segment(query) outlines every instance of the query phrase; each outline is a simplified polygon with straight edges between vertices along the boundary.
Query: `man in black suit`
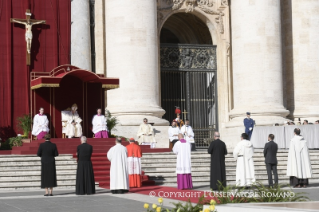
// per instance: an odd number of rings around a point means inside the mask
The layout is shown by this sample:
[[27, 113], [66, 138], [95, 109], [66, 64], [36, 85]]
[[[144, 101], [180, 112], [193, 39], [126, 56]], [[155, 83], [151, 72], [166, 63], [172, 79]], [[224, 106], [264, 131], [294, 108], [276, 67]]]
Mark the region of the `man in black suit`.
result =
[[84, 136], [81, 137], [81, 142], [82, 144], [77, 147], [77, 152], [78, 162], [76, 180], [76, 194], [78, 195], [91, 194], [95, 194], [95, 182], [93, 168], [91, 160], [92, 153], [93, 151], [93, 147], [89, 144], [87, 144], [87, 138]]
[[[54, 187], [58, 186], [57, 185], [56, 168], [55, 161], [55, 157], [58, 156], [58, 151], [56, 145], [57, 144], [51, 143], [50, 138], [51, 138], [50, 134], [46, 134], [44, 138], [45, 138], [45, 142], [40, 144], [37, 154], [37, 156], [41, 157], [41, 188], [45, 188], [45, 195], [43, 196], [53, 196], [52, 192]], [[50, 188], [50, 193], [48, 192], [48, 188]]]
[[269, 187], [273, 187], [272, 173], [271, 170], [273, 171], [274, 177], [275, 185], [278, 185], [278, 181], [277, 164], [277, 156], [278, 146], [274, 141], [274, 136], [273, 134], [269, 134], [268, 139], [269, 142], [265, 144], [264, 150], [264, 154], [266, 166], [268, 177]]
[[211, 154], [211, 159], [210, 180], [210, 188], [214, 190], [218, 190], [219, 186], [219, 182], [221, 183], [223, 187], [226, 187], [226, 176], [225, 159], [225, 155], [227, 155], [227, 150], [226, 146], [224, 142], [220, 140], [220, 136], [219, 132], [215, 132], [214, 135], [214, 141], [212, 141], [210, 145], [208, 150], [208, 154]]

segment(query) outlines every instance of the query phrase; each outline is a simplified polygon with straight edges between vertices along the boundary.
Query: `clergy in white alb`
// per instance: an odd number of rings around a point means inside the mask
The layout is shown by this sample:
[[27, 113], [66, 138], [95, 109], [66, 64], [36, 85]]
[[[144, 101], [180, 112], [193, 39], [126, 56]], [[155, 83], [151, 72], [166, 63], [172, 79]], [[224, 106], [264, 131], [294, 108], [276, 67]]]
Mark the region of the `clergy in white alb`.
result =
[[37, 136], [38, 141], [39, 140], [44, 138], [44, 137], [49, 131], [48, 125], [49, 123], [47, 116], [43, 114], [44, 112], [44, 108], [41, 107], [38, 114], [35, 115], [33, 120], [32, 135]]
[[195, 146], [194, 133], [192, 128], [189, 124], [189, 120], [187, 119], [186, 118], [185, 125], [181, 127], [181, 132], [184, 136], [185, 140], [189, 142], [190, 144], [191, 142], [192, 147], [192, 151], [195, 151], [196, 150]]
[[116, 142], [115, 140], [116, 145], [114, 146], [108, 151], [107, 156], [108, 160], [111, 162], [110, 175], [110, 189], [113, 194], [119, 194], [123, 193], [128, 192], [129, 188], [128, 168], [127, 165], [127, 148], [122, 145], [121, 142], [121, 138], [116, 138]]
[[153, 128], [149, 123], [148, 125], [148, 121], [145, 117], [143, 120], [143, 122], [140, 126], [137, 135], [139, 144], [142, 145], [149, 145], [152, 147], [150, 148], [155, 148], [156, 142], [154, 136], [154, 132]]
[[180, 131], [179, 127], [176, 126], [176, 122], [175, 119], [172, 123], [172, 125], [170, 128], [169, 126], [168, 133], [170, 143], [170, 147], [171, 151], [174, 145], [178, 140], [178, 134], [182, 132]]
[[67, 122], [65, 134], [69, 137], [67, 138], [80, 137], [82, 136], [82, 129], [81, 124], [82, 120], [79, 116], [78, 112], [76, 111], [78, 108], [76, 104], [73, 104], [71, 110], [71, 111], [66, 114], [65, 114]]
[[177, 185], [178, 189], [189, 189], [193, 187], [191, 173], [191, 144], [187, 141], [185, 140], [183, 135], [179, 134], [178, 136], [179, 140], [175, 144], [173, 148], [173, 152], [177, 155], [176, 166], [177, 181]]
[[107, 120], [105, 116], [101, 114], [101, 108], [97, 109], [97, 115], [94, 115], [93, 119], [92, 120], [92, 124], [93, 128], [92, 130], [95, 136], [93, 137], [98, 138], [108, 138]]
[[244, 187], [251, 186], [254, 182], [255, 184], [255, 172], [254, 167], [253, 154], [254, 152], [252, 143], [248, 140], [248, 135], [244, 132], [241, 136], [241, 141], [238, 143], [233, 151], [233, 156], [236, 161], [237, 159], [236, 174], [236, 185], [239, 186]]
[[300, 129], [295, 127], [294, 132], [294, 136], [291, 140], [289, 149], [287, 167], [287, 174], [290, 178], [290, 185], [294, 187], [305, 187], [309, 184], [308, 179], [308, 178], [312, 178], [312, 170], [310, 158], [306, 140], [300, 135]]

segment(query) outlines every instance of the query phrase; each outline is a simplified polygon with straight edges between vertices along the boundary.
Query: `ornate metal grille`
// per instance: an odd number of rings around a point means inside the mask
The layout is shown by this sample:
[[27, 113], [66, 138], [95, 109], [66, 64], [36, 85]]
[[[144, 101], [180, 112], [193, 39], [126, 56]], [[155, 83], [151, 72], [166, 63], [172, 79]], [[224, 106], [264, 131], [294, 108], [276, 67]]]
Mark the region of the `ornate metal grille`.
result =
[[190, 119], [190, 123], [194, 129], [196, 146], [199, 148], [206, 148], [212, 136], [212, 132], [217, 128], [217, 110], [216, 73], [217, 69], [216, 58], [216, 46], [208, 45], [180, 45], [162, 44], [160, 49], [161, 75], [161, 88], [162, 108], [165, 109], [166, 113], [163, 118], [171, 121], [176, 117], [174, 113], [175, 106], [180, 106], [182, 111], [186, 110], [187, 113], [182, 113], [182, 119]]

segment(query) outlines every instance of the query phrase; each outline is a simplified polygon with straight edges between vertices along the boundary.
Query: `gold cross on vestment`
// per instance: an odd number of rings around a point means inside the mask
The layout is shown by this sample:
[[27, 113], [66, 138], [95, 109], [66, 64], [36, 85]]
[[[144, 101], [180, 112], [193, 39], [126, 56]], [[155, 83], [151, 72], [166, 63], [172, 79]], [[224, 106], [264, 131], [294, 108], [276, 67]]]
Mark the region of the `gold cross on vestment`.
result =
[[184, 118], [185, 121], [186, 119], [186, 114], [189, 112], [186, 112], [185, 108], [183, 112], [182, 111]]
[[38, 24], [44, 24], [47, 22], [44, 20], [39, 20], [31, 19], [31, 15], [30, 9], [27, 9], [25, 15], [26, 15], [26, 19], [22, 19], [12, 18], [11, 17], [10, 22], [15, 23], [17, 23], [25, 25], [26, 33], [25, 32], [26, 48], [27, 52], [26, 57], [26, 61], [27, 65], [31, 65], [31, 50], [32, 36], [33, 38], [32, 31], [32, 26]]

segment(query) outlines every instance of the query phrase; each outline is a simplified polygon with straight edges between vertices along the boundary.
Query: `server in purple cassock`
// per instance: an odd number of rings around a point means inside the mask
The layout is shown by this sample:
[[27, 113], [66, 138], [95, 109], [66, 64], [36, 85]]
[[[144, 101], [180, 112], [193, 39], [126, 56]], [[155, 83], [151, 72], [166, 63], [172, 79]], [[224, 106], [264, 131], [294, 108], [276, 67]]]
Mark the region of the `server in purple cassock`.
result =
[[248, 136], [249, 141], [250, 140], [253, 130], [255, 123], [255, 121], [254, 120], [250, 118], [250, 112], [245, 113], [247, 114], [247, 118], [244, 119], [245, 132]]
[[176, 172], [177, 176], [177, 185], [178, 189], [189, 189], [193, 188], [191, 173], [191, 143], [184, 139], [183, 133], [178, 135], [179, 140], [175, 144], [173, 148], [173, 151], [177, 156]]

